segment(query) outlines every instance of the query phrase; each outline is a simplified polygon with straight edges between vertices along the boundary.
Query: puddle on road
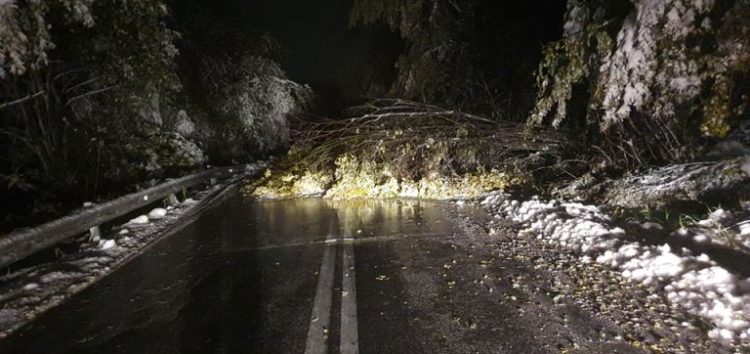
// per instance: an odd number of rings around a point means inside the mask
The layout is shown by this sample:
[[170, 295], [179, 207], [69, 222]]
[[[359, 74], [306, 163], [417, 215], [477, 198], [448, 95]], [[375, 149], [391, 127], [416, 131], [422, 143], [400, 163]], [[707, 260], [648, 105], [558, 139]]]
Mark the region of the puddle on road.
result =
[[412, 200], [366, 200], [336, 201], [317, 199], [304, 199], [300, 200], [244, 202], [250, 204], [243, 207], [249, 209], [251, 224], [256, 238], [250, 239], [241, 235], [231, 235], [231, 239], [236, 242], [233, 246], [236, 251], [258, 248], [274, 247], [290, 245], [301, 245], [324, 241], [328, 238], [384, 238], [417, 236], [433, 234], [442, 234], [451, 232], [450, 223], [445, 220], [436, 202]]

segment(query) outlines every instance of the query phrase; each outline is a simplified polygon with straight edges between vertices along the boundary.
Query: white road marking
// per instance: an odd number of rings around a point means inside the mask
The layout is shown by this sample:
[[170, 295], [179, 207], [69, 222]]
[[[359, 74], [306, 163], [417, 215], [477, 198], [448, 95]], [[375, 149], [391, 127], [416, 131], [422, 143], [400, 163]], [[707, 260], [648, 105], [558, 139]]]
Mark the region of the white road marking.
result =
[[353, 243], [357, 244], [403, 240], [413, 238], [453, 238], [452, 234], [442, 233], [415, 233], [413, 234], [403, 234], [387, 236], [377, 236], [352, 238], [348, 237], [335, 239], [331, 238], [322, 241], [304, 242], [300, 242], [276, 245], [268, 245], [256, 247], [244, 248], [236, 248], [231, 250], [232, 253], [250, 252], [259, 251], [279, 249], [290, 248], [306, 247], [318, 245], [335, 245], [349, 243]]
[[321, 266], [319, 273], [319, 278], [307, 338], [305, 350], [305, 354], [324, 354], [328, 352], [327, 340], [329, 335], [330, 327], [330, 317], [332, 302], [332, 295], [334, 276], [334, 270], [336, 254], [335, 249], [335, 245], [325, 245]]
[[350, 242], [343, 245], [343, 268], [341, 311], [340, 354], [358, 354], [358, 334], [357, 313], [356, 290], [356, 278], [354, 252], [354, 245]]

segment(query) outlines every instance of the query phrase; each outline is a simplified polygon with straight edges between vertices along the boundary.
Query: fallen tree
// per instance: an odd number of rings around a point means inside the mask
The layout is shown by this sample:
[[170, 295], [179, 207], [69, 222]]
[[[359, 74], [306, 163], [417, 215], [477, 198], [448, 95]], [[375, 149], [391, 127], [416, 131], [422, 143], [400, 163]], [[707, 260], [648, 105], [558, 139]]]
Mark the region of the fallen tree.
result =
[[348, 110], [349, 118], [338, 120], [322, 120], [300, 123], [293, 132], [294, 145], [285, 159], [261, 182], [248, 187], [248, 192], [260, 197], [269, 198], [324, 195], [331, 198], [386, 197], [414, 197], [440, 199], [476, 197], [493, 190], [530, 187], [537, 171], [542, 167], [561, 160], [568, 140], [561, 134], [553, 132], [533, 132], [518, 124], [499, 123], [483, 117], [430, 105], [403, 100], [381, 99]]

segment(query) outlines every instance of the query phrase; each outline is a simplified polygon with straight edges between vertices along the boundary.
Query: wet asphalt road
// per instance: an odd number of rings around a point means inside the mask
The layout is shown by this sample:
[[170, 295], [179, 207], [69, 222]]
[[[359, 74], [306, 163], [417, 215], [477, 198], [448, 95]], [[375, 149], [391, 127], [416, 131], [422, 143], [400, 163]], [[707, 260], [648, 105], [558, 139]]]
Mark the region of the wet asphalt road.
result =
[[0, 344], [0, 353], [331, 353], [602, 353], [640, 352], [620, 341], [611, 340], [619, 329], [580, 308], [553, 306], [551, 298], [526, 292], [514, 286], [514, 279], [540, 277], [527, 263], [493, 256], [492, 239], [461, 226], [451, 204], [410, 201], [368, 201], [337, 203], [319, 200], [255, 202], [236, 196], [205, 212], [195, 223], [162, 240], [100, 282], [47, 313]]

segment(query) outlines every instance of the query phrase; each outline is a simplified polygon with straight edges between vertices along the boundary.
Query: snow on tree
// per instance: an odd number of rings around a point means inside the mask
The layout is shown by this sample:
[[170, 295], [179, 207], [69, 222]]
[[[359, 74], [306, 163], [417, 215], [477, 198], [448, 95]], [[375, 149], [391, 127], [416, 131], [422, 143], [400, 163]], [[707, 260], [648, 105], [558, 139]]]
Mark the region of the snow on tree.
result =
[[94, 18], [91, 12], [92, 0], [27, 1], [20, 5], [17, 0], [1, 0], [0, 5], [0, 79], [8, 74], [19, 75], [23, 74], [28, 70], [37, 70], [48, 63], [48, 51], [54, 49], [55, 45], [51, 37], [50, 26], [48, 19], [49, 14], [54, 11], [57, 16], [62, 16], [68, 22], [90, 27], [94, 26]]
[[637, 165], [657, 161], [672, 161], [690, 158], [704, 138], [724, 138], [750, 114], [747, 80], [750, 71], [750, 3], [742, 1], [685, 0], [588, 1], [570, 0], [567, 8], [564, 39], [548, 47], [538, 72], [538, 102], [529, 120], [531, 125], [549, 125], [559, 128], [567, 124], [587, 126], [608, 159], [627, 162]]

